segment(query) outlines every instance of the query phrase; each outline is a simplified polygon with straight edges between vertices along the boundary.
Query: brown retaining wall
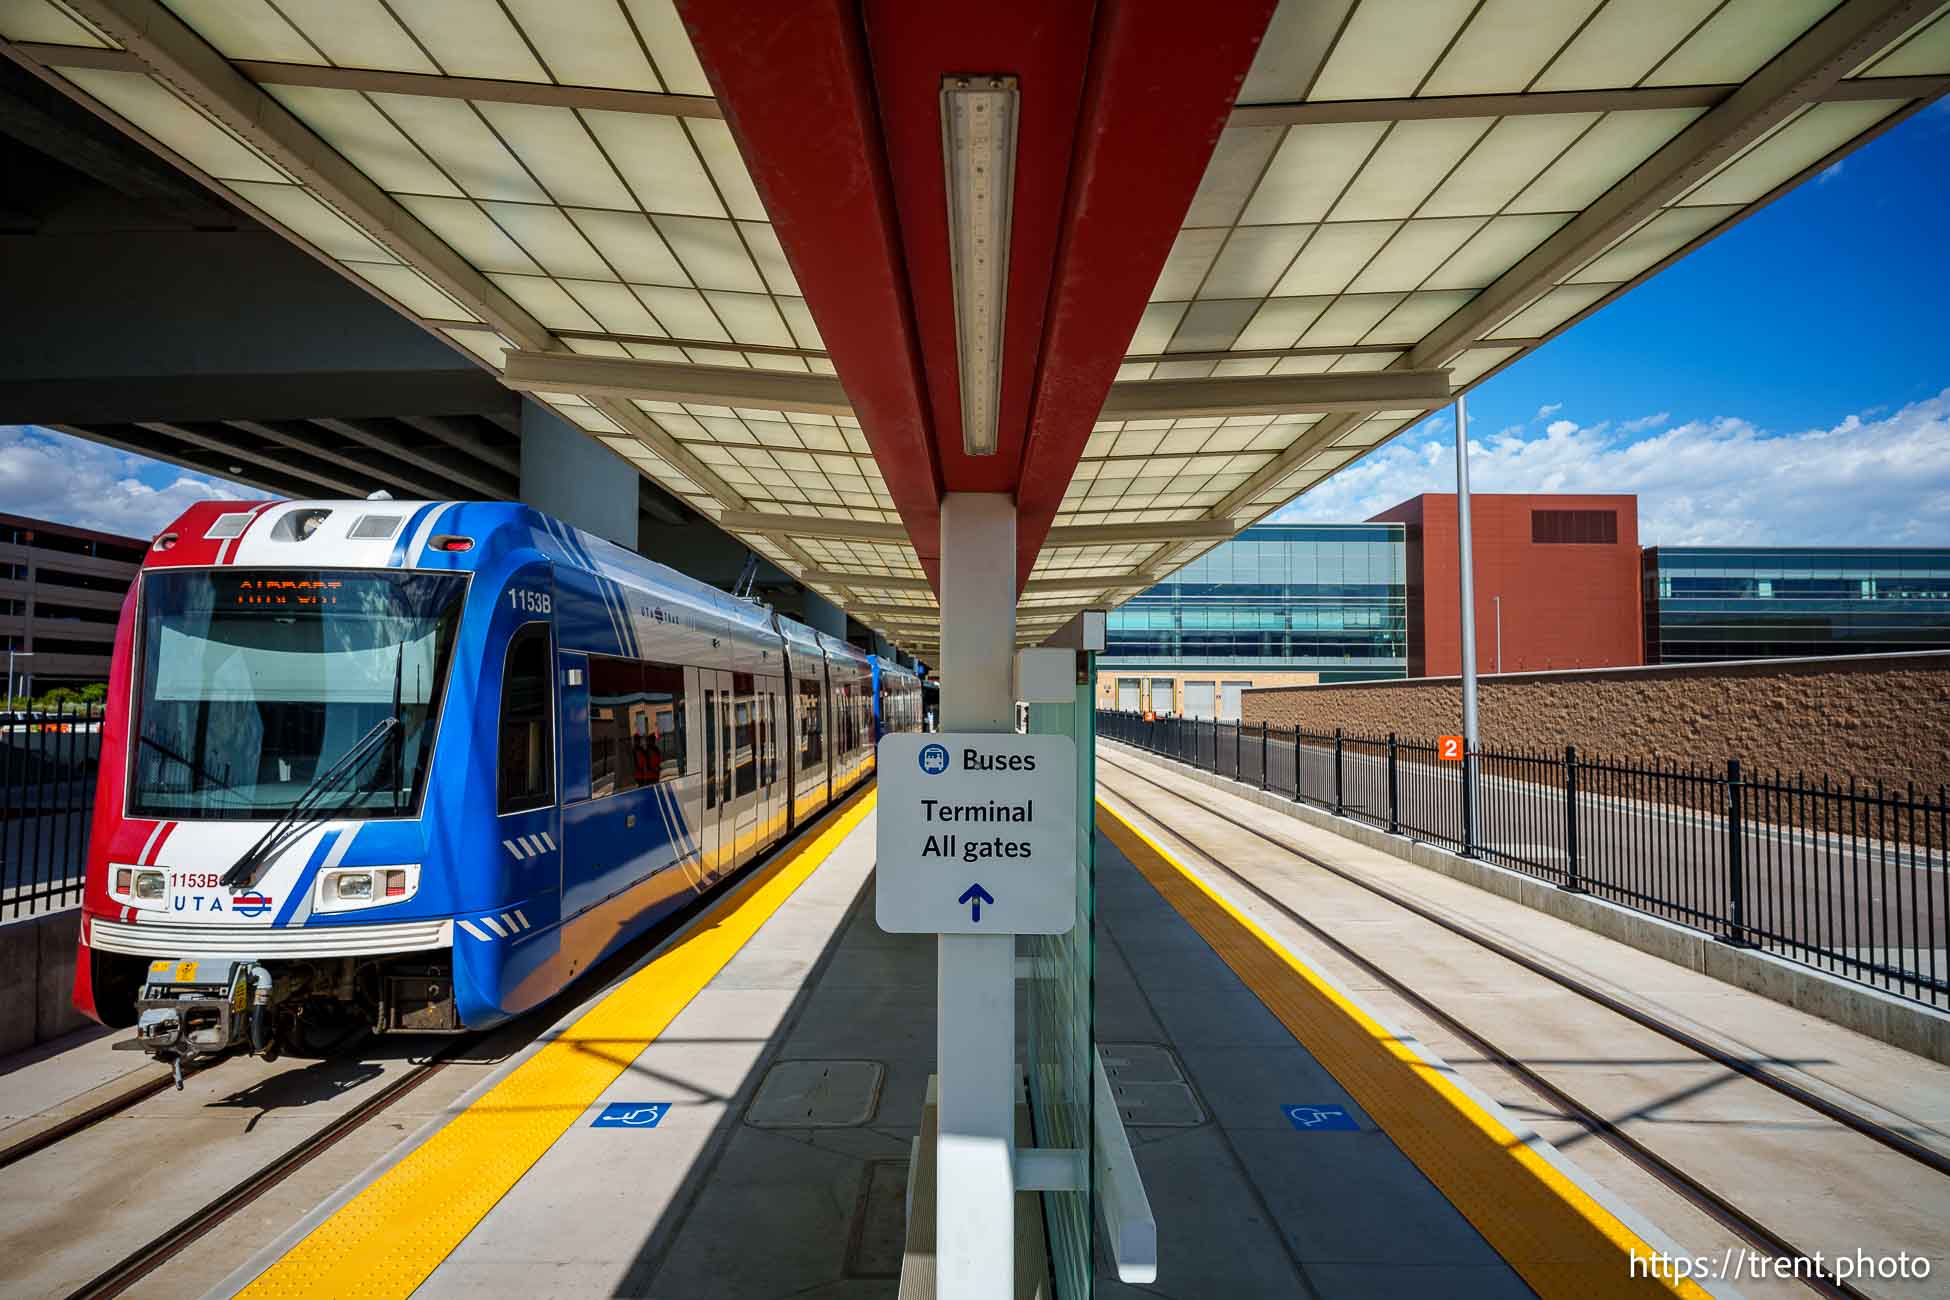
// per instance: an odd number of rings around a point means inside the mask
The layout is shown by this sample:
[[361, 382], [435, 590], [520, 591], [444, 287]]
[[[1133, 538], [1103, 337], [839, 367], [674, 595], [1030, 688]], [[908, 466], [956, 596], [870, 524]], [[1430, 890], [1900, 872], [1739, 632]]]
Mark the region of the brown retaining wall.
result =
[[[1594, 757], [1645, 759], [1658, 756], [1712, 766], [1737, 756], [1749, 772], [1796, 771], [1930, 790], [1950, 782], [1950, 651], [1921, 653], [1495, 675], [1479, 678], [1480, 731], [1484, 747], [1561, 751], [1567, 743]], [[1245, 722], [1427, 739], [1461, 732], [1458, 677], [1248, 690], [1241, 707]]]

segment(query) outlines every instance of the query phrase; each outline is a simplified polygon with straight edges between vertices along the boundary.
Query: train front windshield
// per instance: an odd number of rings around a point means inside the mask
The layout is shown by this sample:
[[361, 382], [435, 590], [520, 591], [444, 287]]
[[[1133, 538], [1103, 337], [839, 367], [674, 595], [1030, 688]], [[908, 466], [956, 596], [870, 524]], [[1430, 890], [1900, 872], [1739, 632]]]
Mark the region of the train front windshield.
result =
[[129, 807], [133, 815], [169, 819], [269, 819], [288, 813], [302, 798], [308, 815], [337, 818], [409, 815], [417, 809], [433, 744], [437, 710], [463, 606], [467, 575], [382, 571], [188, 569], [150, 573], [143, 578], [139, 679]]

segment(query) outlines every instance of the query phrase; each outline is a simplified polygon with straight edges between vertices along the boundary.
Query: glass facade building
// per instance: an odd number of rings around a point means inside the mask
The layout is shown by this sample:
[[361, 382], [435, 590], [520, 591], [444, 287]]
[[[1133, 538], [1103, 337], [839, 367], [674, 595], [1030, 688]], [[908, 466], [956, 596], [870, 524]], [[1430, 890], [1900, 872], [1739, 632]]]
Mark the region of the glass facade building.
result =
[[1652, 547], [1643, 551], [1642, 580], [1647, 663], [1673, 663], [1950, 649], [1950, 548], [1764, 548]]
[[1163, 669], [1270, 669], [1319, 672], [1321, 682], [1407, 676], [1406, 533], [1403, 524], [1351, 524], [1264, 525], [1247, 528], [1109, 614], [1106, 650], [1097, 658], [1100, 670]]

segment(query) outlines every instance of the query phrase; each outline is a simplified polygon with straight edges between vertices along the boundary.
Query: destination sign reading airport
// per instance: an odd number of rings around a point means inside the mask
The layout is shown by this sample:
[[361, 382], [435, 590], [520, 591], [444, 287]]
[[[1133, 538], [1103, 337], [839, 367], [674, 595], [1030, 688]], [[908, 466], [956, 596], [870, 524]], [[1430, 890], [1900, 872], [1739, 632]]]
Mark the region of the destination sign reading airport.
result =
[[1066, 933], [1076, 924], [1076, 752], [1070, 737], [1045, 735], [907, 733], [886, 735], [877, 746], [877, 921], [883, 930], [900, 933]]

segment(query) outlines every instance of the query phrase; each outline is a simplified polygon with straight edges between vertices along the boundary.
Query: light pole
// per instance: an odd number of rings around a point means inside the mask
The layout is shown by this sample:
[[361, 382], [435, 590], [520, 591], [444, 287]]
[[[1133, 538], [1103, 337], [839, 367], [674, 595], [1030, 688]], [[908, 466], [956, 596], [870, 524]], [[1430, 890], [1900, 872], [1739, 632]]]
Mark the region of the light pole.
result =
[[1474, 758], [1479, 744], [1478, 723], [1476, 630], [1473, 589], [1473, 549], [1471, 527], [1466, 401], [1460, 393], [1455, 399], [1460, 618], [1461, 624], [1461, 685], [1465, 755], [1463, 768], [1466, 808], [1472, 833], [1480, 833], [1474, 776]]
[[14, 711], [15, 683], [15, 661], [17, 657], [34, 657], [34, 652], [23, 652], [9, 646], [8, 653], [7, 698], [7, 708], [10, 713]]

